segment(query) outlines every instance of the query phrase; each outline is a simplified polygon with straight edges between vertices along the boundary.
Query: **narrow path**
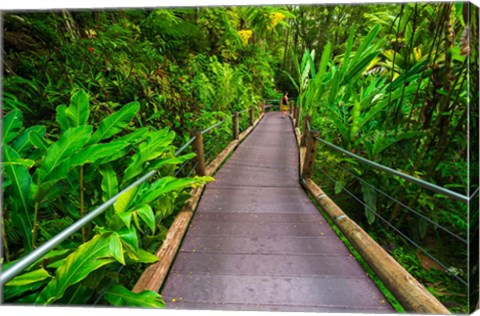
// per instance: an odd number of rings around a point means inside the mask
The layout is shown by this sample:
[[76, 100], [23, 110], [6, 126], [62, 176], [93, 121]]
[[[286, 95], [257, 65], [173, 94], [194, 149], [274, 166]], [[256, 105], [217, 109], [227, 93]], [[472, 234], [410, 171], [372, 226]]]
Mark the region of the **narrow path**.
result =
[[216, 181], [207, 186], [162, 292], [168, 308], [177, 309], [204, 309], [266, 311], [390, 313], [394, 311], [390, 305], [311, 202], [299, 184], [298, 152], [290, 119], [282, 119], [278, 112], [268, 113], [252, 133], [239, 147], [215, 176]]

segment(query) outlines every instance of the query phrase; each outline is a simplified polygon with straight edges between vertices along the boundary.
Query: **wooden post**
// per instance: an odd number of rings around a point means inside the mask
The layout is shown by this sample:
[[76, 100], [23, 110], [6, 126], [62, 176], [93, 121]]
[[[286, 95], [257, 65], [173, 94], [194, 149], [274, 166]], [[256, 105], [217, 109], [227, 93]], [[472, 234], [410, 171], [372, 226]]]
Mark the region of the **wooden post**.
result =
[[253, 126], [254, 124], [254, 110], [253, 106], [249, 108], [250, 120], [250, 126]]
[[311, 130], [306, 141], [306, 147], [304, 163], [303, 167], [302, 174], [304, 178], [311, 178], [313, 171], [314, 163], [317, 150], [317, 142], [316, 138], [319, 137], [319, 131]]
[[196, 167], [196, 174], [199, 176], [205, 176], [205, 165], [204, 154], [203, 137], [202, 132], [199, 130], [194, 130], [193, 134], [196, 138], [192, 145], [195, 153], [196, 153], [197, 166]]
[[301, 137], [300, 144], [301, 147], [306, 145], [306, 139], [309, 132], [308, 127], [308, 125], [311, 121], [311, 116], [307, 115], [304, 118], [303, 125], [303, 129]]
[[295, 120], [295, 128], [298, 128], [300, 116], [300, 109], [297, 105], [295, 108], [295, 116], [294, 114]]
[[232, 123], [233, 127], [233, 138], [234, 140], [238, 140], [239, 136], [239, 115], [238, 111], [235, 111], [234, 114]]

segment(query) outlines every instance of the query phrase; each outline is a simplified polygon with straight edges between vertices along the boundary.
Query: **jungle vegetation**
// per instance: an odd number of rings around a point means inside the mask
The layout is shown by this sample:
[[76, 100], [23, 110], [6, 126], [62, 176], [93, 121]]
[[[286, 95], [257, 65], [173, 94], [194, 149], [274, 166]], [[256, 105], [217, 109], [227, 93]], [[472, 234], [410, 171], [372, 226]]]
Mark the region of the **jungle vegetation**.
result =
[[[2, 93], [2, 270], [8, 267], [150, 170], [159, 170], [153, 181], [130, 190], [101, 216], [4, 286], [4, 302], [26, 304], [98, 305], [164, 307], [160, 294], [151, 292], [134, 293], [130, 290], [146, 264], [159, 260], [154, 255], [178, 209], [188, 197], [188, 188], [213, 180], [191, 174], [181, 175], [175, 171], [194, 156], [189, 152], [176, 158], [175, 151], [190, 139], [193, 129], [203, 129], [223, 120], [229, 121], [214, 134], [221, 139], [212, 156], [230, 141], [231, 113], [261, 104], [266, 100], [276, 100], [287, 90], [325, 140], [371, 160], [467, 196], [473, 196], [478, 185], [478, 9], [467, 3], [408, 3], [403, 4], [251, 6], [106, 10], [3, 12]], [[476, 305], [467, 295], [478, 295], [478, 284], [469, 290], [469, 283], [478, 280], [478, 266], [469, 263], [469, 248], [478, 236], [478, 203], [468, 205], [411, 184], [398, 177], [389, 176], [319, 144], [315, 179], [333, 199], [452, 312], [466, 313]], [[393, 201], [373, 188], [378, 188], [398, 200]]]

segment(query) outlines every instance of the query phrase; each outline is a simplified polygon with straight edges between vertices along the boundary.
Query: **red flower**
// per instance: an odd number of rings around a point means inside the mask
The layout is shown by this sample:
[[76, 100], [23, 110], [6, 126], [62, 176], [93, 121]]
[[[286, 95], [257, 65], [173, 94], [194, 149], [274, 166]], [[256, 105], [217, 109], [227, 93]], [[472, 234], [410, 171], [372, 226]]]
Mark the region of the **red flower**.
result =
[[88, 47], [88, 50], [93, 53], [94, 52], [94, 48], [92, 47]]
[[183, 77], [180, 77], [179, 80], [182, 81], [184, 80]]

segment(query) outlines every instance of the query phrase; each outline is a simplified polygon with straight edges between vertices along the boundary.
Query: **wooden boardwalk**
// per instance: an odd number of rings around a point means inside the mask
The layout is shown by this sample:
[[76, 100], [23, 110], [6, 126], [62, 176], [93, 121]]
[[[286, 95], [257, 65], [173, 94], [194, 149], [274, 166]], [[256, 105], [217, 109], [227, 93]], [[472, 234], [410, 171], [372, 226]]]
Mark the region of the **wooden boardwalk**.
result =
[[167, 279], [161, 292], [170, 309], [193, 309], [263, 311], [393, 313], [393, 309], [311, 202], [299, 184], [299, 166], [298, 151], [290, 119], [282, 119], [278, 112], [267, 113], [253, 132], [237, 149], [232, 156], [215, 175], [216, 182], [208, 184]]

